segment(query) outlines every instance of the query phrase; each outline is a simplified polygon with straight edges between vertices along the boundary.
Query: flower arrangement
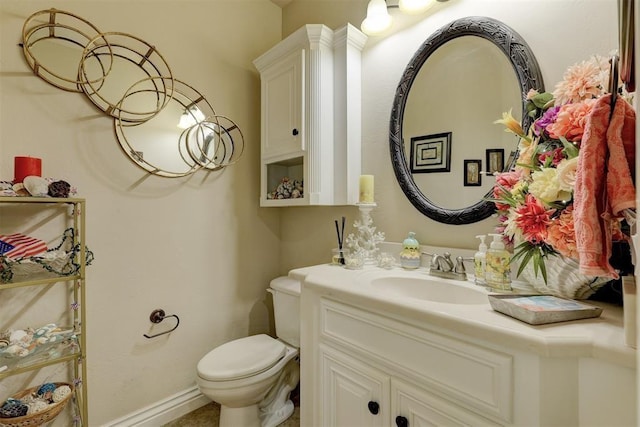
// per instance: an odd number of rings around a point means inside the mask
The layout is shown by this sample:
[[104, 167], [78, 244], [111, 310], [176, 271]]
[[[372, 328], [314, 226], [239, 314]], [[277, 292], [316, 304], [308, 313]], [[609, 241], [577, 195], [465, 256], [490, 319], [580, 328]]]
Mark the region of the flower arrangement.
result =
[[496, 174], [496, 183], [493, 190], [493, 198], [499, 217], [498, 232], [502, 233], [508, 244], [515, 245], [512, 261], [520, 261], [518, 277], [528, 264], [532, 262], [535, 276], [541, 274], [546, 284], [547, 280], [546, 258], [560, 254], [573, 259], [578, 258], [573, 216], [573, 193], [580, 146], [588, 116], [596, 100], [606, 93], [610, 67], [607, 58], [596, 55], [587, 60], [577, 63], [568, 68], [552, 93], [531, 90], [526, 97], [526, 112], [534, 120], [526, 133], [510, 111], [493, 123], [505, 125], [505, 131], [515, 134], [519, 139], [518, 151], [519, 155], [513, 168], [507, 172]]

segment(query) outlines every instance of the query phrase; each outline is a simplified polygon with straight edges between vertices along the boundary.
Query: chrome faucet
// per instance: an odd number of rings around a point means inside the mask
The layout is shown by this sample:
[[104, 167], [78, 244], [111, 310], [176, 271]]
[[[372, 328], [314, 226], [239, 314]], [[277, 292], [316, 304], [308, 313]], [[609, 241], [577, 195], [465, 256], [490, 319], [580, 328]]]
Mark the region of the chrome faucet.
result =
[[431, 259], [429, 269], [429, 274], [438, 277], [450, 279], [466, 280], [466, 273], [463, 261], [468, 260], [461, 257], [457, 257], [455, 266], [451, 258], [451, 254], [447, 252], [441, 255], [422, 252], [423, 255], [431, 256]]

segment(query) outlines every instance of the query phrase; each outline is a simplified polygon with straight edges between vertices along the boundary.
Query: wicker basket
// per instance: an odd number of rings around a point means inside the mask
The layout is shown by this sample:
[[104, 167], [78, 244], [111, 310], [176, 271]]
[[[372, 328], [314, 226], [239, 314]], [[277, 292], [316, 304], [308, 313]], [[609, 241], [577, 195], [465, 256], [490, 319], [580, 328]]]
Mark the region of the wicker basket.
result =
[[[73, 386], [68, 383], [58, 382], [53, 384], [57, 387], [55, 388], [66, 385], [70, 387], [71, 391], [64, 399], [59, 402], [52, 404], [45, 410], [29, 415], [19, 417], [5, 418], [0, 418], [0, 427], [33, 427], [40, 426], [54, 419], [63, 409], [73, 394]], [[36, 386], [25, 390], [12, 396], [15, 399], [21, 399], [32, 394], [36, 393], [40, 386]]]

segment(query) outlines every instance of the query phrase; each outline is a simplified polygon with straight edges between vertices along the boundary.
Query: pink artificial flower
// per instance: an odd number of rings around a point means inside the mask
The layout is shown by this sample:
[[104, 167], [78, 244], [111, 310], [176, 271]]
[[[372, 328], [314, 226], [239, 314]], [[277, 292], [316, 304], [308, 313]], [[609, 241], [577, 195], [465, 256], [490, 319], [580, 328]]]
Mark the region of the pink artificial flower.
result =
[[605, 92], [608, 81], [608, 72], [609, 68], [607, 58], [597, 55], [595, 55], [588, 60], [577, 63], [569, 67], [565, 72], [563, 76], [563, 80], [557, 84], [553, 93], [556, 105], [560, 105], [570, 103], [577, 103], [583, 100], [595, 98], [602, 96]]
[[549, 225], [546, 239], [546, 243], [550, 245], [561, 254], [564, 256], [572, 258], [578, 258], [573, 216], [573, 206], [571, 205], [562, 211], [562, 212], [557, 218], [553, 219]]
[[517, 183], [521, 181], [522, 177], [522, 172], [518, 170], [513, 170], [515, 171], [510, 171], [499, 173], [495, 175], [496, 179], [496, 183], [500, 186], [506, 189], [511, 190]]
[[[510, 171], [499, 173], [495, 175], [496, 179], [496, 184], [493, 188], [493, 197], [496, 199], [502, 199], [506, 192], [510, 192], [516, 184], [520, 182], [522, 178], [522, 172], [518, 170]], [[505, 211], [509, 209], [511, 205], [495, 202], [496, 207], [498, 210]]]
[[547, 236], [548, 227], [551, 222], [551, 215], [556, 211], [552, 209], [547, 210], [542, 203], [535, 198], [532, 194], [527, 194], [523, 205], [516, 209], [517, 216], [515, 222], [518, 227], [522, 232], [523, 236], [527, 241], [535, 244], [544, 242]]
[[543, 166], [546, 162], [547, 158], [551, 158], [551, 166], [556, 167], [561, 161], [565, 159], [563, 152], [563, 148], [556, 148], [556, 149], [549, 151], [543, 153], [539, 155], [538, 160]]
[[596, 100], [594, 99], [588, 99], [579, 103], [563, 105], [558, 112], [555, 122], [549, 125], [546, 129], [551, 138], [558, 139], [563, 136], [569, 141], [579, 142], [582, 138], [588, 117]]

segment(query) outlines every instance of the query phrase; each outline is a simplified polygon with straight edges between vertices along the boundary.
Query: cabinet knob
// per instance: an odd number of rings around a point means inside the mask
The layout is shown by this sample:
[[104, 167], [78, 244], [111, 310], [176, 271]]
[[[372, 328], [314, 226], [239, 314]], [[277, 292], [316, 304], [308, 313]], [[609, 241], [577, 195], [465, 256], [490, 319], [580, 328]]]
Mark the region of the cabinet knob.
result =
[[371, 414], [376, 415], [379, 413], [379, 405], [377, 402], [373, 401], [369, 401], [368, 404], [368, 408]]
[[300, 133], [299, 132], [298, 130], [294, 128], [292, 131], [292, 135], [295, 136], [296, 136]]
[[396, 424], [397, 427], [408, 427], [409, 423], [406, 417], [401, 416], [397, 416], [395, 420]]

